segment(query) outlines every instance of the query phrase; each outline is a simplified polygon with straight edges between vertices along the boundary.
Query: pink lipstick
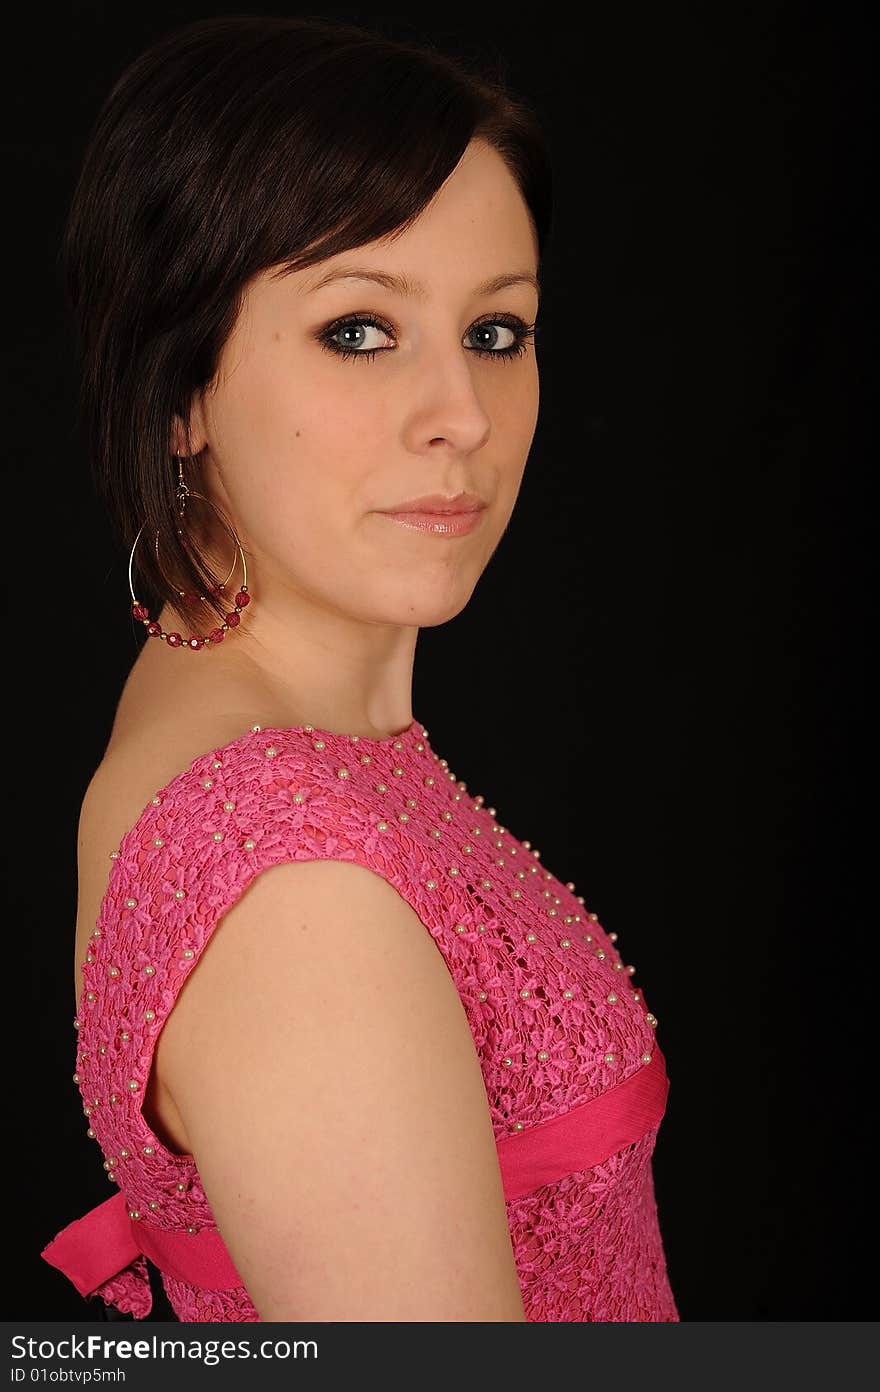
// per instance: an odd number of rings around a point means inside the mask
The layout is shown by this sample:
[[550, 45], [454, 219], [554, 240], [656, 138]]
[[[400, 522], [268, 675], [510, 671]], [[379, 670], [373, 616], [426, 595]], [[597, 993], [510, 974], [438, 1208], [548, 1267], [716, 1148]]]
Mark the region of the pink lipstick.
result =
[[449, 498], [437, 493], [413, 499], [397, 508], [380, 510], [380, 514], [406, 527], [441, 536], [457, 536], [466, 534], [477, 527], [486, 509], [486, 503], [480, 496], [472, 493], [463, 493]]
[[406, 527], [438, 535], [457, 536], [469, 533], [477, 527], [483, 515], [484, 509], [470, 511], [438, 513], [420, 511], [400, 512], [385, 512], [380, 514]]

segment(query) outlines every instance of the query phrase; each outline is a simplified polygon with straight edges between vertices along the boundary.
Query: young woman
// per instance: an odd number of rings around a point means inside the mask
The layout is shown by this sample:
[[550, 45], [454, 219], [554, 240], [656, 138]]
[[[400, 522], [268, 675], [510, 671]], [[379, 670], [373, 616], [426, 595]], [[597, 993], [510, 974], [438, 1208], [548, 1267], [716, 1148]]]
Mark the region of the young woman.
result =
[[[74, 197], [64, 250], [70, 298], [82, 339], [84, 418], [101, 493], [129, 551], [130, 613], [146, 634], [81, 812], [76, 946], [76, 1083], [114, 1193], [43, 1250], [85, 1295], [140, 1318], [150, 1311], [154, 1268], [180, 1320], [676, 1321], [665, 1265], [650, 1167], [668, 1084], [653, 1017], [613, 939], [573, 893], [456, 776], [410, 708], [418, 629], [451, 620], [467, 603], [510, 521], [535, 428], [540, 394], [535, 346], [541, 258], [550, 222], [550, 172], [539, 120], [503, 86], [435, 52], [317, 19], [235, 17], [200, 21], [167, 36], [122, 74], [98, 118]], [[496, 695], [466, 663], [458, 674], [487, 740], [496, 732]], [[489, 642], [516, 638], [515, 597]]]

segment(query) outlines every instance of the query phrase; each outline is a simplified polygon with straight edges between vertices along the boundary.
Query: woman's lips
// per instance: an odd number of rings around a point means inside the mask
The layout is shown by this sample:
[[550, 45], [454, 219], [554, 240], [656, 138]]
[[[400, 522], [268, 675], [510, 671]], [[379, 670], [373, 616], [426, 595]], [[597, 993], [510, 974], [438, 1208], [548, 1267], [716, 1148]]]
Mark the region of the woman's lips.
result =
[[441, 536], [457, 536], [465, 534], [476, 528], [485, 512], [485, 507], [474, 510], [442, 513], [434, 512], [383, 512], [379, 514], [406, 527]]

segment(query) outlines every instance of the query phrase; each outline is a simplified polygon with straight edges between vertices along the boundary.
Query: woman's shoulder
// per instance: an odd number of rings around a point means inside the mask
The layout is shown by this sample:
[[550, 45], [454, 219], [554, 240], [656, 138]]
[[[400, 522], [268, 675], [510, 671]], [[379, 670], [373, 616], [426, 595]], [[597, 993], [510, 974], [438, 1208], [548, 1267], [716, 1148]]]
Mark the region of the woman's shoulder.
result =
[[187, 792], [194, 768], [220, 748], [232, 752], [261, 715], [255, 693], [243, 686], [224, 688], [211, 703], [196, 686], [185, 692], [170, 682], [166, 691], [134, 690], [130, 681], [120, 701], [106, 748], [86, 787], [80, 804], [77, 841], [77, 905], [76, 954], [78, 963], [84, 958], [87, 939], [95, 926], [110, 879], [110, 872], [124, 842], [156, 808], [153, 801], [166, 792], [184, 820], [188, 812]]
[[76, 957], [82, 962], [89, 937], [103, 912], [112, 917], [128, 898], [159, 901], [179, 879], [198, 886], [217, 913], [252, 874], [284, 860], [353, 859], [375, 865], [389, 875], [406, 849], [386, 833], [393, 827], [405, 838], [406, 815], [386, 821], [390, 791], [404, 750], [420, 750], [418, 772], [431, 756], [412, 728], [401, 740], [391, 739], [374, 744], [378, 763], [348, 736], [332, 735], [310, 724], [298, 724], [291, 708], [283, 711], [247, 680], [212, 683], [195, 673], [188, 685], [174, 672], [166, 681], [141, 682], [124, 691], [106, 750], [82, 801], [78, 840], [79, 890]]
[[[82, 800], [79, 827], [80, 918], [94, 924], [110, 882], [108, 871], [115, 860], [127, 883], [165, 876], [176, 856], [194, 877], [212, 868], [220, 874], [233, 847], [253, 851], [259, 843], [266, 854], [252, 858], [259, 862], [296, 851], [297, 858], [321, 858], [331, 840], [344, 834], [353, 856], [368, 835], [377, 795], [366, 775], [340, 783], [337, 766], [344, 736], [324, 741], [310, 734], [314, 727], [291, 724], [264, 704], [248, 700], [225, 701], [222, 712], [185, 708], [177, 718], [146, 717], [119, 721]], [[360, 771], [359, 762], [351, 759], [353, 774]]]
[[218, 750], [231, 748], [252, 726], [245, 723], [245, 717], [224, 716], [206, 719], [162, 721], [150, 718], [114, 733], [86, 789], [82, 802], [80, 817], [92, 836], [99, 831], [103, 840], [117, 846], [158, 794], [185, 781], [186, 776], [200, 761]]
[[257, 723], [263, 722], [274, 713], [267, 708], [265, 693], [258, 691], [253, 680], [227, 667], [206, 672], [178, 672], [158, 665], [157, 659], [169, 655], [145, 648], [129, 675], [118, 704], [108, 742], [83, 798], [82, 815], [92, 827], [98, 826], [106, 839], [117, 845], [158, 793], [173, 783], [184, 783], [187, 774], [204, 756], [235, 744]]

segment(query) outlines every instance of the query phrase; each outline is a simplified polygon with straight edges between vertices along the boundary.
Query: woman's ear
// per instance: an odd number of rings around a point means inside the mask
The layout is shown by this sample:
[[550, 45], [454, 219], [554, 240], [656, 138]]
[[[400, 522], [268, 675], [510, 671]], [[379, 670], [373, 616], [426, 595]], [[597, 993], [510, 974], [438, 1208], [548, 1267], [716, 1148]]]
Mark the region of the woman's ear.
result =
[[200, 396], [196, 394], [193, 399], [190, 410], [190, 442], [187, 441], [186, 427], [180, 415], [175, 413], [173, 417], [170, 448], [173, 455], [179, 453], [186, 458], [193, 457], [202, 451], [207, 443], [204, 425], [204, 415]]

